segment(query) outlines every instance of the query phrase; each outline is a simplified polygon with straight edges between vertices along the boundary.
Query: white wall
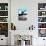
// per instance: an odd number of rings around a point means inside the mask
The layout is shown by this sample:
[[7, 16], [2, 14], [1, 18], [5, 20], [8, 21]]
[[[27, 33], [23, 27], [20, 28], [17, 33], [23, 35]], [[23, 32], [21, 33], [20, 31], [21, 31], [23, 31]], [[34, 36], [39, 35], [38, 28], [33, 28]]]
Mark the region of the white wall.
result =
[[[35, 1], [31, 0], [22, 0], [24, 1], [20, 0], [11, 0], [11, 22], [15, 24], [17, 29], [15, 32], [16, 32], [19, 34], [26, 34], [29, 30], [28, 31], [29, 26], [34, 25], [35, 27], [35, 29], [33, 35], [38, 36], [37, 33], [38, 32], [37, 29], [38, 25], [37, 27], [37, 21], [38, 23], [37, 18], [37, 8], [38, 10], [37, 0], [36, 1], [34, 0]], [[19, 21], [18, 18], [17, 11], [20, 7], [21, 9], [21, 5], [23, 7], [27, 7], [28, 9], [28, 16], [27, 21]], [[17, 33], [15, 33], [15, 34], [16, 34]], [[30, 33], [29, 32], [29, 34], [30, 34]]]
[[[36, 28], [37, 23], [36, 25], [37, 21], [37, 2], [35, 2], [31, 0], [32, 1], [28, 0], [22, 0], [24, 1], [20, 0], [19, 1], [17, 0], [12, 0], [11, 3], [11, 16], [12, 14], [11, 21], [12, 19], [11, 23], [12, 21], [16, 26], [17, 30], [28, 30], [29, 26], [34, 25], [35, 25]], [[18, 13], [17, 13], [19, 8], [21, 8], [22, 7], [26, 7], [28, 10], [28, 15], [26, 16], [28, 16], [26, 21], [19, 21], [18, 18]]]
[[[23, 32], [28, 30], [29, 32], [28, 27], [31, 26], [33, 24], [35, 26], [35, 30], [32, 32], [36, 32], [34, 33], [33, 34], [34, 38], [32, 39], [33, 41], [33, 46], [41, 46], [41, 42], [43, 45], [43, 40], [40, 40], [43, 38], [38, 38], [38, 29], [37, 31], [38, 23], [38, 17], [37, 19], [38, 15], [38, 3], [46, 3], [46, 0], [11, 0], [11, 22], [15, 24], [13, 25], [16, 25], [17, 30], [15, 31], [19, 32], [20, 29], [22, 32]], [[23, 6], [28, 8], [29, 9], [28, 14], [28, 16], [27, 21], [19, 21], [18, 18], [17, 12], [18, 8], [22, 7], [20, 6], [24, 7]], [[38, 43], [39, 43], [39, 44], [38, 45]]]
[[[45, 3], [46, 1], [46, 0], [38, 0], [40, 1], [36, 0], [11, 0], [11, 22], [15, 24], [18, 31], [19, 30], [28, 30], [28, 27], [32, 25], [32, 23], [35, 27], [36, 30], [38, 26], [38, 17], [37, 19], [38, 15], [38, 3]], [[19, 21], [18, 19], [18, 15], [17, 10], [22, 7], [26, 7], [28, 10], [28, 16], [27, 21]]]

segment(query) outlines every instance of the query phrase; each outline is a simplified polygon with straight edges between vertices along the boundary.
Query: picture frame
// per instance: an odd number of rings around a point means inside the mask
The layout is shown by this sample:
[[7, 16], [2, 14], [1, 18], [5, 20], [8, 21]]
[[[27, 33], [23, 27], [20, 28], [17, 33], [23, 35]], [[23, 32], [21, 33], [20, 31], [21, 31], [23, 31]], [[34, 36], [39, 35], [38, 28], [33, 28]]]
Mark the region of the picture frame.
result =
[[22, 9], [18, 9], [18, 20], [21, 21], [26, 21], [27, 19], [27, 13], [28, 15], [27, 10], [27, 9], [20, 8]]

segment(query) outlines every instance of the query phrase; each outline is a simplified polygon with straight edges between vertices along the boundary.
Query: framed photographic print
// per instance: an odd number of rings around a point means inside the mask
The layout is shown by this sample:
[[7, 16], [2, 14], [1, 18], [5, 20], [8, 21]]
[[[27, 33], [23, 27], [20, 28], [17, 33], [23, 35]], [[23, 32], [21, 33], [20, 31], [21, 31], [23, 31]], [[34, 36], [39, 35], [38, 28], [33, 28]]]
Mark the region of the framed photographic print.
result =
[[0, 23], [0, 35], [5, 35], [5, 37], [8, 37], [8, 23]]
[[46, 29], [39, 29], [39, 37], [46, 37]]
[[18, 9], [18, 20], [23, 21], [27, 20], [27, 9], [20, 8], [22, 9]]

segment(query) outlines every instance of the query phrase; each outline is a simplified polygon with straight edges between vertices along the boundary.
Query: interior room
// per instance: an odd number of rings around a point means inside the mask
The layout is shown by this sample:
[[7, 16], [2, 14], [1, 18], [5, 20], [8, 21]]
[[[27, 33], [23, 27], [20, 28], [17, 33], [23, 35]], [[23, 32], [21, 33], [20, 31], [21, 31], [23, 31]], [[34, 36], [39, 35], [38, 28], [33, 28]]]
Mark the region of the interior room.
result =
[[46, 0], [0, 0], [0, 46], [46, 46]]

